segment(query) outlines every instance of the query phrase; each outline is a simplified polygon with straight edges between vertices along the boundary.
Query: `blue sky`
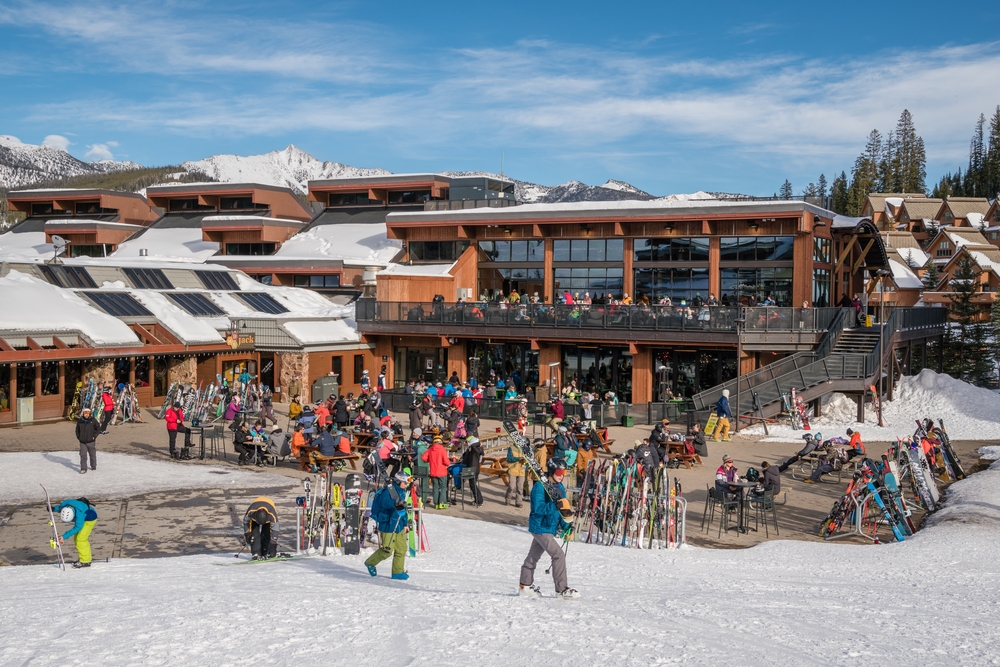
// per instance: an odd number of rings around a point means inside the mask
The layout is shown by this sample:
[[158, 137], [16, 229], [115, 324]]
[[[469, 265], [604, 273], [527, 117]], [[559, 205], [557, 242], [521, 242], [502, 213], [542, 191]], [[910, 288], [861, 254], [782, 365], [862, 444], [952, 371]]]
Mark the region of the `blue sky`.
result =
[[707, 189], [770, 195], [789, 177], [797, 192], [824, 171], [828, 179], [850, 167], [871, 128], [890, 131], [903, 108], [909, 108], [928, 150], [928, 184], [965, 163], [975, 118], [1000, 104], [1000, 2], [936, 3], [538, 2], [357, 2], [207, 3], [201, 2], [59, 3], [0, 1], [0, 132], [30, 143], [61, 144], [82, 160], [111, 156], [150, 165], [170, 164], [218, 153], [254, 154], [294, 144], [322, 159], [394, 171], [499, 170], [501, 150], [510, 176], [550, 185], [575, 179], [596, 185], [617, 177], [658, 195]]

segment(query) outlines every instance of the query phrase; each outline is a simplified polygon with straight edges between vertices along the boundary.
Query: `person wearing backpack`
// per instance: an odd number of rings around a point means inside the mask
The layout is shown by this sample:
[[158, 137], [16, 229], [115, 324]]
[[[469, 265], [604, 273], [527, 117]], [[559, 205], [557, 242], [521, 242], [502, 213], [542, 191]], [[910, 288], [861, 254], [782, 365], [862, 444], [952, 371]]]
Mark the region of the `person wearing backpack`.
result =
[[406, 533], [410, 530], [409, 526], [406, 502], [406, 495], [412, 483], [412, 478], [404, 472], [399, 472], [381, 489], [374, 496], [371, 506], [371, 516], [376, 521], [381, 540], [381, 546], [364, 562], [371, 577], [377, 576], [376, 565], [392, 556], [392, 580], [408, 580], [408, 574], [404, 571], [405, 559], [408, 549]]
[[525, 460], [520, 454], [515, 452], [513, 447], [508, 447], [506, 459], [508, 466], [507, 470], [508, 480], [508, 487], [505, 494], [505, 505], [510, 505], [512, 500], [515, 508], [522, 508], [522, 502], [525, 472]]
[[466, 440], [467, 444], [467, 448], [462, 457], [462, 462], [466, 469], [470, 469], [474, 471], [474, 476], [469, 480], [470, 488], [473, 498], [473, 507], [481, 507], [483, 504], [483, 497], [479, 485], [478, 479], [480, 472], [482, 459], [484, 452], [480, 440], [474, 436], [468, 436]]
[[73, 525], [59, 539], [60, 544], [72, 536], [79, 560], [72, 565], [76, 568], [91, 567], [92, 553], [89, 537], [96, 523], [98, 516], [96, 510], [87, 498], [82, 498], [65, 500], [53, 508], [53, 513], [57, 513], [62, 521]]

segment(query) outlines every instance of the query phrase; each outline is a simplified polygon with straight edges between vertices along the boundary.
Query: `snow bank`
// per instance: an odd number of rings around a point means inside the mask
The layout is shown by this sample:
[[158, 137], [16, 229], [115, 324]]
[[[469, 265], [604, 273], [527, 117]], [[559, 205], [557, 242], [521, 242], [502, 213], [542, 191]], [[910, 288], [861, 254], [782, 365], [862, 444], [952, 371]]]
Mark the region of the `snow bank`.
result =
[[7, 261], [30, 261], [38, 259], [48, 259], [53, 257], [53, 244], [46, 242], [46, 236], [44, 232], [8, 232], [0, 234], [0, 259]]
[[[857, 405], [853, 399], [838, 393], [832, 394], [823, 408], [823, 416], [810, 420], [813, 430], [821, 430], [826, 438], [843, 434], [847, 427], [860, 432], [864, 440], [889, 441], [912, 434], [916, 428], [915, 419], [922, 418], [943, 419], [946, 430], [952, 440], [1000, 440], [1000, 395], [925, 368], [916, 376], [903, 377], [897, 385], [894, 401], [884, 401], [882, 405], [885, 427], [878, 427], [877, 417], [870, 403], [866, 407], [864, 424], [856, 423]], [[770, 435], [777, 437], [801, 436], [802, 431], [794, 431], [787, 425], [769, 426]], [[740, 434], [764, 434], [760, 426], [740, 430]]]
[[274, 257], [284, 259], [325, 259], [342, 260], [349, 265], [367, 265], [386, 266], [402, 248], [402, 241], [388, 238], [385, 223], [356, 224], [343, 223], [337, 224], [317, 225], [290, 238], [274, 253]]
[[3, 315], [0, 321], [0, 329], [11, 331], [69, 333], [79, 332], [98, 345], [140, 345], [137, 336], [124, 322], [97, 309], [73, 291], [59, 288], [49, 283], [13, 270], [0, 280], [0, 311]]
[[[911, 540], [874, 546], [773, 540], [746, 550], [685, 549], [653, 552], [574, 543], [569, 551], [569, 581], [584, 597], [571, 603], [555, 600], [543, 557], [535, 577], [547, 599], [529, 600], [515, 596], [519, 570], [531, 538], [523, 528], [436, 516], [426, 518], [432, 552], [407, 561], [409, 582], [389, 581], [387, 561], [373, 580], [366, 574], [361, 556], [338, 555], [238, 567], [231, 555], [117, 560], [80, 572], [41, 566], [0, 567], [0, 612], [5, 631], [0, 634], [0, 661], [11, 664], [239, 664], [260, 663], [308, 665], [357, 664], [360, 655], [370, 664], [471, 665], [486, 667], [683, 664], [793, 666], [823, 664], [989, 664], [995, 660], [1000, 631], [996, 618], [995, 555], [1000, 546], [1000, 472], [996, 466], [952, 486], [943, 508]], [[278, 509], [282, 519], [294, 517], [294, 508], [285, 503]], [[255, 631], [239, 626], [251, 617]]]
[[119, 453], [101, 452], [98, 439], [98, 471], [79, 475], [79, 451], [0, 453], [0, 503], [18, 503], [44, 501], [39, 484], [44, 484], [53, 498], [85, 496], [91, 499], [124, 496], [169, 489], [186, 488], [254, 488], [264, 486], [284, 486], [293, 484], [295, 480], [279, 475], [197, 464], [178, 464]]
[[355, 321], [351, 318], [320, 321], [299, 321], [285, 322], [281, 325], [294, 337], [304, 344], [337, 343], [355, 343], [360, 342], [360, 336], [357, 330]]

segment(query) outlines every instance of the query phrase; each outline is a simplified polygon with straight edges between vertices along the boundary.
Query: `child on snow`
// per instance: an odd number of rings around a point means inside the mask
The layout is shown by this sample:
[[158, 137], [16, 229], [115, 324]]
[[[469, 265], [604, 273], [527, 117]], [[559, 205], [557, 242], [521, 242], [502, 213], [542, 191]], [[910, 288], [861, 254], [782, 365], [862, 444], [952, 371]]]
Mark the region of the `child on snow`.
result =
[[75, 547], [78, 553], [78, 561], [72, 565], [76, 568], [91, 567], [92, 553], [89, 538], [98, 517], [96, 510], [86, 498], [64, 500], [53, 508], [53, 512], [58, 513], [62, 522], [73, 524], [59, 539], [60, 544], [65, 540], [73, 537]]

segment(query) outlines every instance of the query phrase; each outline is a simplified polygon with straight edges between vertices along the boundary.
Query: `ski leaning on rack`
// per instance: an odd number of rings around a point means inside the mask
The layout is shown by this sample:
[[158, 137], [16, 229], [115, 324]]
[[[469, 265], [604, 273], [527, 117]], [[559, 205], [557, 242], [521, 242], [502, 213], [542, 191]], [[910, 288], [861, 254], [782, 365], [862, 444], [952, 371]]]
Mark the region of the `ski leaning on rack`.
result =
[[50, 546], [57, 551], [60, 568], [65, 571], [65, 559], [61, 547], [60, 538], [56, 524], [53, 510], [49, 495], [46, 488], [42, 485], [40, 485], [45, 494], [46, 504], [50, 519], [49, 524], [52, 528], [53, 532], [53, 536], [50, 540]]
[[875, 410], [879, 426], [884, 428], [885, 424], [882, 413], [880, 397], [876, 386], [873, 384], [868, 387], [872, 396], [873, 406]]
[[556, 505], [564, 520], [569, 521], [573, 515], [573, 509], [571, 504], [548, 479], [534, 455], [528, 438], [520, 433], [512, 420], [505, 419], [502, 423], [515, 448], [519, 450], [535, 478], [542, 484], [546, 493]]

